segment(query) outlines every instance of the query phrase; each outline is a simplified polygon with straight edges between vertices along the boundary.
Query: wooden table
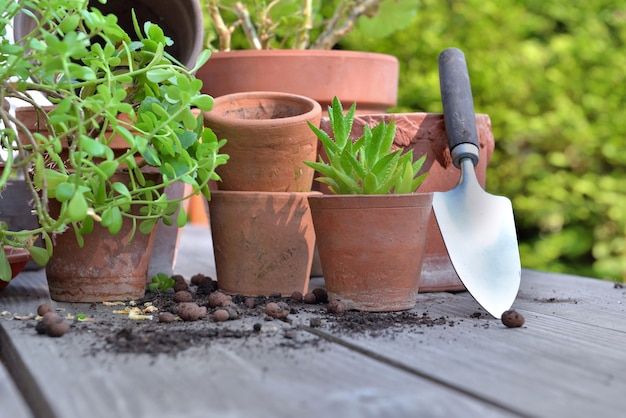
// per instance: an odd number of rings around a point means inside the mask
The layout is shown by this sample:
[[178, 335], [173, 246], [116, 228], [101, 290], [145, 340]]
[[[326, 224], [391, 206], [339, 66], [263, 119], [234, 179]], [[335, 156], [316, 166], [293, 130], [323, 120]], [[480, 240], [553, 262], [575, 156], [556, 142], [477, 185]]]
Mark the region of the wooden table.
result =
[[[445, 325], [412, 327], [390, 334], [352, 334], [334, 330], [324, 323], [318, 329], [305, 326], [314, 314], [309, 311], [293, 315], [291, 324], [275, 320], [263, 327], [279, 332], [290, 329], [298, 346], [279, 343], [278, 336], [261, 333], [254, 338], [217, 340], [209, 344], [191, 347], [175, 356], [97, 352], [88, 353], [93, 342], [89, 333], [71, 333], [56, 339], [38, 335], [21, 320], [11, 319], [13, 314], [25, 315], [49, 299], [43, 271], [25, 272], [0, 295], [0, 311], [6, 311], [0, 319], [0, 418], [38, 417], [81, 418], [114, 417], [418, 417], [626, 417], [626, 290], [607, 281], [524, 270], [520, 292], [513, 307], [527, 318], [524, 328], [508, 329], [497, 320], [489, 318], [468, 293], [422, 293], [413, 311], [446, 318]], [[197, 237], [209, 235], [205, 228], [185, 227], [176, 270], [185, 276], [213, 269], [211, 256]], [[232, 327], [232, 323], [216, 324], [207, 320], [206, 327]], [[57, 303], [70, 311], [86, 307]], [[241, 327], [253, 326], [243, 321]]]

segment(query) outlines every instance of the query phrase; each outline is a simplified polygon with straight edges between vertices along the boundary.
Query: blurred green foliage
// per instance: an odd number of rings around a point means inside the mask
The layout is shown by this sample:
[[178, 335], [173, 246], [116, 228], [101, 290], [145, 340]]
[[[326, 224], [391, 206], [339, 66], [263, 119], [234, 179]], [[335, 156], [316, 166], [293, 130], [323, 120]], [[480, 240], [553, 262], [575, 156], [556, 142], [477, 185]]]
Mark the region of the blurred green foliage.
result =
[[508, 196], [513, 202], [517, 225], [523, 267], [549, 271], [564, 272], [626, 282], [626, 2], [611, 0], [422, 0], [413, 26], [382, 40], [369, 39], [367, 34], [355, 32], [342, 42], [340, 47], [391, 53], [400, 59], [401, 73], [398, 112], [413, 111], [441, 112], [437, 57], [444, 48], [456, 46], [465, 52], [471, 78], [476, 111], [491, 116], [496, 149], [489, 167], [487, 188], [489, 192]]

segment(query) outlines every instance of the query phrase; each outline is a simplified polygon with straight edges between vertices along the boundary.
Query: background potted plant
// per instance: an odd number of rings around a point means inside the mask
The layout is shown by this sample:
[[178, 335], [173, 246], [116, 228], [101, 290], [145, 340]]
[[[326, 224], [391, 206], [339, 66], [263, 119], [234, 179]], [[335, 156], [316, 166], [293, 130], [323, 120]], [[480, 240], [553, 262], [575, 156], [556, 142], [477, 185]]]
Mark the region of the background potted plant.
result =
[[432, 207], [432, 193], [414, 193], [427, 175], [422, 169], [426, 155], [414, 161], [412, 150], [403, 154], [401, 149], [391, 150], [395, 135], [395, 122], [381, 123], [372, 129], [365, 127], [363, 135], [353, 142], [350, 136], [356, 108], [354, 103], [345, 115], [340, 101], [335, 97], [329, 111], [333, 137], [314, 125], [310, 126], [321, 142], [327, 159], [306, 163], [322, 175], [316, 180], [327, 185], [333, 194], [321, 194], [308, 196], [325, 283], [331, 300], [340, 300], [347, 308], [368, 311], [393, 311], [413, 308], [416, 300], [427, 233], [427, 226]]
[[[88, 241], [97, 230], [104, 230], [111, 235], [118, 234], [116, 251], [125, 251], [128, 244], [153, 231], [159, 220], [180, 225], [185, 223], [185, 212], [179, 209], [177, 220], [172, 217], [185, 197], [170, 200], [163, 192], [171, 183], [181, 181], [191, 186], [192, 193], [210, 194], [207, 182], [218, 179], [214, 168], [226, 162], [228, 156], [218, 153], [223, 145], [203, 123], [203, 117], [192, 109], [209, 110], [214, 102], [211, 97], [200, 92], [201, 82], [194, 77], [193, 71], [207, 60], [208, 53], [201, 54], [195, 67], [189, 70], [163, 50], [170, 41], [158, 26], [147, 22], [141, 29], [135, 19], [138, 41], [132, 41], [113, 15], [103, 15], [98, 9], [88, 9], [88, 0], [31, 0], [18, 3], [3, 0], [2, 21], [7, 24], [21, 12], [37, 16], [37, 26], [14, 45], [3, 38], [0, 51], [0, 96], [26, 102], [30, 107], [17, 109], [17, 116], [3, 109], [1, 139], [7, 155], [2, 181], [21, 172], [28, 188], [39, 223], [36, 229], [14, 232], [2, 225], [0, 237], [4, 243], [28, 249], [35, 260], [44, 265], [63, 248], [70, 246], [68, 241], [53, 252], [56, 243], [69, 237], [81, 248], [81, 256], [73, 252], [72, 257], [83, 263], [93, 260], [99, 262], [98, 267], [85, 270], [83, 276], [91, 288], [98, 280], [109, 287], [96, 297], [79, 290], [55, 289], [60, 285], [56, 282], [51, 288], [52, 297], [61, 300], [127, 299], [141, 296], [145, 288], [145, 269], [140, 284], [117, 287], [111, 283], [112, 277], [102, 272], [105, 265], [118, 258], [124, 264], [142, 264], [144, 260], [129, 259], [119, 253], [95, 255]], [[33, 91], [41, 92], [55, 107], [43, 108], [33, 96]], [[62, 274], [65, 263], [53, 263], [60, 269], [47, 270], [49, 283]], [[31, 245], [39, 235], [43, 238], [43, 249]], [[22, 118], [22, 112], [34, 114], [34, 119]], [[123, 143], [124, 149], [114, 149], [117, 142]], [[0, 256], [0, 269], [6, 268]]]
[[262, 1], [202, 0], [206, 8], [205, 20], [208, 46], [217, 51], [211, 60], [199, 70], [198, 75], [204, 82], [204, 91], [215, 97], [239, 91], [281, 91], [310, 97], [321, 103], [324, 112], [335, 95], [345, 102], [359, 102], [359, 112], [368, 113], [383, 112], [397, 103], [399, 61], [391, 55], [356, 51], [333, 50], [334, 46], [355, 27], [364, 26], [369, 36], [384, 37], [409, 25], [416, 14], [418, 0], [363, 0], [349, 1], [339, 0], [327, 2], [308, 0]]

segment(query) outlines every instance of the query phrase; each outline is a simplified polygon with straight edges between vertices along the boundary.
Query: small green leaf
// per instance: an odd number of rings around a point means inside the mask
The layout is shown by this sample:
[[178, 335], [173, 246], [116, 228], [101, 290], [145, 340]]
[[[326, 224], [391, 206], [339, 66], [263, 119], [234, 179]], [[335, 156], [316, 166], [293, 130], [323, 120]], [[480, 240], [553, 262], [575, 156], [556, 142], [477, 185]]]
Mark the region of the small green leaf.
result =
[[182, 206], [183, 205], [180, 205], [178, 211], [176, 225], [180, 228], [184, 227], [187, 223], [187, 216], [186, 212]]
[[75, 183], [64, 182], [59, 184], [56, 188], [56, 192], [55, 197], [59, 202], [63, 202], [68, 201], [74, 196], [76, 189]]
[[43, 266], [47, 264], [49, 260], [50, 256], [47, 250], [43, 248], [34, 246], [28, 249], [32, 258], [38, 265]]
[[115, 160], [111, 161], [105, 161], [99, 164], [98, 168], [103, 172], [107, 179], [111, 177], [115, 173], [119, 166], [119, 162]]
[[156, 83], [161, 83], [166, 80], [176, 75], [176, 71], [169, 69], [158, 68], [154, 69], [148, 71], [146, 75], [149, 81]]
[[204, 94], [196, 96], [191, 99], [191, 105], [196, 107], [203, 111], [210, 111], [212, 108], [214, 104], [214, 100], [211, 96]]
[[12, 270], [4, 249], [3, 247], [0, 247], [0, 280], [8, 282], [12, 279]]
[[139, 231], [144, 234], [148, 234], [152, 232], [156, 225], [157, 219], [148, 219], [143, 221], [142, 221], [139, 226]]
[[106, 151], [108, 147], [92, 138], [85, 135], [80, 136], [80, 145], [81, 149], [89, 155], [93, 157], [101, 157], [105, 156]]
[[67, 212], [69, 219], [73, 222], [77, 222], [83, 219], [87, 216], [87, 211], [88, 207], [87, 202], [84, 196], [81, 192], [77, 192], [71, 199], [67, 207]]

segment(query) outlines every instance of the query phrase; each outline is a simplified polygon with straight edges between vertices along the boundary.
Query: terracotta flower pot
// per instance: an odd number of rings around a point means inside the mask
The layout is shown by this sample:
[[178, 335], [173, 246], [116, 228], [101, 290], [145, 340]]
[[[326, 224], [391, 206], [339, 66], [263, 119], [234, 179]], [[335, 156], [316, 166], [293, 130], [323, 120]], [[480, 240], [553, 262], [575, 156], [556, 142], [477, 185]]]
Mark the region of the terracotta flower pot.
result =
[[432, 192], [400, 195], [310, 195], [309, 200], [318, 246], [322, 270], [330, 300], [341, 300], [347, 308], [365, 311], [395, 311], [412, 309], [416, 301], [427, 235], [428, 223], [432, 208]]
[[321, 116], [321, 106], [313, 100], [302, 96], [275, 92], [247, 92], [218, 97], [212, 110], [204, 113], [205, 125], [213, 130], [220, 140], [224, 137], [228, 141], [221, 151], [230, 156], [228, 163], [215, 169], [223, 181], [218, 182], [218, 188], [225, 190], [286, 192], [303, 192], [311, 190], [314, 171], [304, 164], [304, 160], [316, 160], [318, 139], [308, 125], [308, 121], [318, 126]]
[[211, 230], [212, 234], [218, 287], [226, 293], [251, 296], [275, 294], [290, 295], [295, 291], [307, 293], [315, 238], [307, 197], [312, 193], [229, 191], [214, 191], [209, 203]]
[[[352, 133], [353, 138], [358, 138], [363, 132], [363, 128], [366, 124], [372, 127], [383, 121], [388, 122], [393, 119], [396, 124], [396, 136], [393, 147], [401, 147], [405, 149], [412, 149], [415, 160], [425, 153], [428, 157], [422, 169], [430, 173], [417, 192], [449, 191], [456, 186], [460, 177], [460, 171], [453, 165], [448, 146], [443, 115], [431, 113], [406, 113], [404, 114], [384, 114], [356, 115]], [[423, 262], [420, 292], [441, 291], [462, 291], [466, 289], [453, 268], [435, 218], [432, 213], [428, 225], [428, 242]], [[494, 139], [491, 129], [491, 123], [488, 115], [477, 115], [476, 119], [479, 137], [480, 161], [475, 169], [480, 185], [485, 186], [487, 166], [494, 149]], [[327, 118], [322, 118], [321, 128], [330, 133], [330, 125]], [[328, 193], [327, 187], [320, 187], [321, 191]]]
[[[117, 16], [120, 26], [131, 35], [135, 34], [132, 19], [131, 9], [135, 11], [139, 24], [143, 29], [143, 23], [149, 21], [158, 24], [163, 30], [165, 34], [173, 40], [173, 44], [167, 48], [167, 51], [184, 64], [190, 67], [194, 64], [197, 57], [203, 48], [204, 30], [201, 6], [199, 0], [125, 0], [109, 1], [104, 4], [96, 0], [90, 0], [90, 7], [94, 7], [106, 14], [110, 13]], [[34, 29], [36, 22], [25, 14], [19, 14], [15, 20], [15, 39], [19, 39]]]
[[[156, 227], [155, 244], [155, 257], [151, 258], [151, 263], [147, 280], [149, 281], [152, 276], [160, 272], [167, 274], [172, 274], [176, 256], [177, 247], [181, 232], [179, 228], [175, 225], [169, 226], [164, 225], [163, 222], [159, 222]], [[39, 132], [45, 135], [49, 134], [47, 129], [42, 123], [35, 108], [31, 106], [16, 107], [16, 117], [32, 132]], [[113, 149], [114, 155], [119, 156], [128, 151], [128, 143], [121, 135], [115, 135], [109, 130], [108, 136], [111, 140], [109, 146]], [[169, 199], [174, 199], [181, 198], [185, 195], [190, 193], [190, 189], [185, 190], [185, 185], [182, 183], [174, 183], [166, 188], [165, 192]], [[63, 149], [60, 155], [65, 162], [68, 158], [67, 141], [64, 137], [61, 141]], [[23, 132], [19, 131], [18, 136], [23, 143], [27, 144], [28, 140], [26, 136]], [[44, 111], [50, 111], [55, 108], [53, 105], [43, 106]], [[26, 201], [22, 202], [20, 201], [13, 204], [26, 205]], [[23, 196], [14, 196], [15, 199], [23, 199]], [[136, 160], [141, 161], [142, 157], [137, 155]], [[37, 223], [36, 217], [33, 215], [33, 222]], [[0, 198], [0, 207], [2, 207], [2, 201]], [[26, 189], [23, 194], [27, 194]], [[33, 265], [33, 269], [37, 265]]]
[[30, 254], [28, 250], [21, 248], [16, 248], [9, 246], [4, 246], [4, 250], [8, 260], [11, 267], [11, 278], [7, 281], [0, 279], [0, 292], [4, 289], [10, 284], [10, 280], [16, 277], [22, 270], [30, 259]]
[[359, 113], [380, 113], [396, 105], [399, 75], [399, 64], [397, 58], [391, 55], [358, 51], [326, 50], [243, 50], [214, 53], [204, 66], [195, 75], [203, 81], [203, 92], [216, 97], [238, 92], [255, 91], [279, 91], [309, 97], [319, 102], [324, 112], [332, 102], [333, 97], [337, 96], [344, 103], [358, 102]]
[[[108, 229], [95, 222], [93, 232], [84, 236], [84, 246], [80, 248], [74, 232], [71, 228], [55, 236], [53, 254], [46, 266], [46, 273], [50, 295], [53, 300], [67, 302], [93, 302], [133, 300], [143, 297], [145, 293], [148, 267], [150, 262], [156, 228], [146, 235], [136, 230], [133, 240], [128, 242], [132, 229], [132, 220], [125, 217], [120, 232], [114, 235], [110, 234]], [[52, 198], [49, 202], [51, 214], [55, 215], [60, 209], [60, 203]], [[124, 175], [115, 173], [113, 181], [123, 181]], [[134, 207], [133, 213], [139, 215], [139, 207]]]

